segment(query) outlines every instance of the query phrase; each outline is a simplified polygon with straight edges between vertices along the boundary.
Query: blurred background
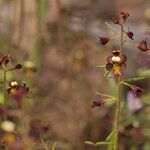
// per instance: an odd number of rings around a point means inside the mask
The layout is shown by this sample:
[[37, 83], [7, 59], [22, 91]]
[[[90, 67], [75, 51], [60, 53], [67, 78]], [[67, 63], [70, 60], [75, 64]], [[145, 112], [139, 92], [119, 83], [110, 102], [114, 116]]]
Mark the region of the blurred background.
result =
[[[119, 32], [119, 28], [112, 23], [112, 16], [118, 16], [120, 10], [125, 10], [129, 12], [130, 16], [126, 24], [125, 29], [134, 32], [134, 42], [138, 42], [141, 40], [146, 39], [150, 47], [150, 0], [57, 0], [0, 0], [0, 50], [1, 54], [9, 54], [12, 58], [13, 62], [17, 62], [22, 64], [26, 70], [21, 73], [14, 73], [13, 79], [25, 80], [28, 84], [33, 93], [31, 100], [31, 105], [28, 111], [31, 117], [30, 134], [33, 138], [36, 146], [35, 150], [40, 149], [40, 138], [52, 142], [57, 141], [56, 150], [105, 150], [106, 146], [98, 147], [92, 147], [83, 143], [87, 140], [94, 142], [105, 140], [111, 130], [113, 119], [114, 103], [110, 101], [106, 103], [103, 107], [91, 109], [91, 101], [102, 97], [96, 95], [97, 90], [110, 95], [115, 95], [115, 89], [116, 83], [114, 79], [104, 77], [105, 71], [95, 67], [106, 64], [106, 59], [111, 53], [111, 51], [119, 48], [119, 40], [112, 41], [106, 47], [99, 44], [99, 36], [110, 36], [114, 35], [105, 24], [106, 21], [112, 25]], [[125, 72], [125, 78], [144, 76], [146, 78], [135, 83], [144, 89], [144, 93], [138, 98], [134, 97], [128, 88], [124, 87], [122, 93], [122, 129], [120, 135], [120, 146], [122, 150], [150, 150], [150, 83], [150, 52], [143, 53], [134, 47], [127, 45], [125, 48], [125, 52], [128, 58], [127, 68]], [[10, 76], [10, 80], [13, 78]], [[133, 43], [132, 39], [130, 42]]]

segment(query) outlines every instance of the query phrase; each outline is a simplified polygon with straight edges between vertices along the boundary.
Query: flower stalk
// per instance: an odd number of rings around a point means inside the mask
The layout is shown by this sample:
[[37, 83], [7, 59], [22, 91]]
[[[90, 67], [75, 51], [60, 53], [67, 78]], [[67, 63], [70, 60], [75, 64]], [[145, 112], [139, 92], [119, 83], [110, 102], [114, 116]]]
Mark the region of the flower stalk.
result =
[[7, 97], [7, 78], [6, 73], [7, 73], [6, 69], [4, 65], [2, 65], [3, 73], [3, 77], [4, 91], [4, 105], [5, 105]]
[[[114, 144], [113, 146], [114, 150], [118, 150], [118, 141], [119, 139], [118, 134], [119, 130], [120, 118], [120, 109], [121, 111], [120, 106], [120, 97], [121, 85], [120, 87], [121, 83], [120, 85], [121, 81], [121, 77], [117, 77], [117, 93], [116, 108], [115, 116], [114, 125], [114, 130], [116, 131], [115, 133]], [[121, 23], [121, 29], [120, 44], [120, 52], [122, 56], [123, 54], [123, 26]]]

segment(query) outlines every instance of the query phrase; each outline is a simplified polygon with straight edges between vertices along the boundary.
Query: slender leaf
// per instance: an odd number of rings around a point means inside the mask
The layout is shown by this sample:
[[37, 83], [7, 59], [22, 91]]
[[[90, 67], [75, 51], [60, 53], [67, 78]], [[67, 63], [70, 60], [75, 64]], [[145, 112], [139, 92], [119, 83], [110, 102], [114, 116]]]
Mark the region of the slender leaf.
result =
[[98, 142], [97, 141], [96, 146], [103, 145], [111, 145], [113, 143], [111, 142], [101, 141], [103, 142]]
[[111, 71], [107, 71], [104, 75], [105, 76], [107, 76], [110, 72]]
[[95, 147], [96, 144], [90, 141], [85, 141], [85, 144], [92, 145], [94, 145]]
[[97, 94], [102, 96], [105, 97], [113, 99], [117, 99], [116, 98], [110, 95], [105, 94], [100, 92], [97, 92]]
[[106, 66], [95, 66], [98, 68], [106, 68]]
[[104, 23], [116, 34], [118, 34], [118, 32], [107, 22]]
[[146, 78], [144, 77], [136, 77], [138, 78], [133, 78], [125, 80], [123, 81], [128, 82], [132, 82], [142, 80]]
[[56, 146], [56, 142], [55, 141], [52, 145], [52, 149], [50, 150], [55, 150]]
[[38, 0], [38, 7], [39, 5], [38, 14], [39, 21], [42, 21], [43, 18], [46, 10], [46, 0]]
[[112, 140], [111, 139], [115, 133], [116, 131], [115, 130], [111, 132], [106, 139], [106, 141]]

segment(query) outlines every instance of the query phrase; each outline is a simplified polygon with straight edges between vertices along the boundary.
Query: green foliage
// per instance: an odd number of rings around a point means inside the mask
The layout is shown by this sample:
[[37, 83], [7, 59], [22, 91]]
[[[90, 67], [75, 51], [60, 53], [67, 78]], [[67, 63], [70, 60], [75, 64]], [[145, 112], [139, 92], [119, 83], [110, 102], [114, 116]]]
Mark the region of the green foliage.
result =
[[94, 146], [107, 145], [112, 145], [112, 142], [102, 141], [94, 143], [90, 141], [85, 141], [85, 145], [86, 144]]
[[109, 27], [109, 29], [112, 29], [110, 30], [116, 34], [118, 34], [118, 32], [107, 22], [104, 23], [108, 26], [106, 27]]
[[55, 150], [56, 148], [56, 143], [55, 141], [52, 145], [52, 149], [50, 150]]
[[38, 9], [39, 7], [38, 12], [38, 16], [40, 23], [43, 19], [46, 11], [47, 6], [46, 8], [46, 4], [47, 0], [38, 0]]

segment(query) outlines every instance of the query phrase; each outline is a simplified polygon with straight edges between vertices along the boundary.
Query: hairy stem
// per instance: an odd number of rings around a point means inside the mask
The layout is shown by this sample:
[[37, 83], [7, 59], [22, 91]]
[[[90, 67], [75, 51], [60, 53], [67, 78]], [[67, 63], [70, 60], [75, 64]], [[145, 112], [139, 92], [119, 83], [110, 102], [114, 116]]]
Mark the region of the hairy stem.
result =
[[[120, 119], [120, 97], [121, 85], [120, 87], [121, 83], [120, 85], [121, 81], [121, 79], [119, 76], [117, 79], [117, 94], [116, 109], [115, 115], [114, 128], [115, 132], [116, 130], [115, 134], [114, 143], [113, 150], [118, 150], [118, 142], [119, 138], [118, 135], [119, 131]], [[123, 53], [123, 25], [121, 25], [121, 29], [120, 44], [120, 52], [122, 56]]]
[[21, 130], [22, 131], [20, 131], [22, 135], [23, 140], [25, 144], [27, 150], [32, 150], [32, 142], [29, 138], [29, 133], [30, 127], [29, 123], [30, 125], [30, 120], [28, 115], [26, 113], [26, 108], [25, 99], [22, 99], [22, 103], [21, 116], [20, 115], [21, 119], [20, 117], [21, 123], [21, 127], [22, 125]]
[[[3, 104], [6, 108], [7, 104], [6, 100], [7, 98], [7, 72], [5, 66], [6, 65], [2, 65], [3, 74], [3, 78], [4, 90], [3, 88], [4, 95]], [[8, 115], [4, 114], [4, 119], [7, 120], [7, 116]]]
[[6, 73], [7, 72], [5, 67], [6, 66], [2, 65], [3, 72], [3, 76], [4, 90], [4, 105], [6, 103], [7, 93], [7, 84], [6, 86], [7, 82], [7, 78]]

